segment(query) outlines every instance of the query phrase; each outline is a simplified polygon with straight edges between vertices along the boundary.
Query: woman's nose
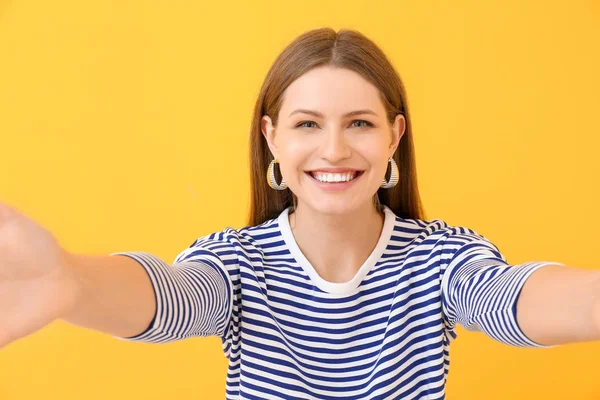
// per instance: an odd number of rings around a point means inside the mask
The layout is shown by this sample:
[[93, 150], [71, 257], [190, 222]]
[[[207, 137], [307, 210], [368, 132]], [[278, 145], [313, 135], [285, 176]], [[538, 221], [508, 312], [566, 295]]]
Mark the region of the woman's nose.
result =
[[334, 162], [340, 159], [348, 158], [351, 154], [351, 149], [348, 142], [343, 129], [331, 129], [326, 131], [324, 135], [324, 141], [323, 145], [322, 156], [332, 162]]

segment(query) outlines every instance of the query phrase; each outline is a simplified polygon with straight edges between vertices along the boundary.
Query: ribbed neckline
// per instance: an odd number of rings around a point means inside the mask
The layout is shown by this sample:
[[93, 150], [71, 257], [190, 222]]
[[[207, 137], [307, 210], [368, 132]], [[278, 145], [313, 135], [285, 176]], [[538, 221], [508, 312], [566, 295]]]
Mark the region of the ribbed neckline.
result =
[[284, 240], [291, 254], [295, 260], [309, 276], [313, 284], [325, 292], [333, 294], [347, 294], [356, 290], [366, 275], [377, 262], [387, 247], [393, 231], [395, 215], [391, 209], [387, 206], [383, 205], [384, 216], [385, 216], [383, 227], [378, 241], [374, 249], [355, 275], [350, 281], [339, 283], [330, 282], [321, 277], [301, 251], [292, 233], [288, 217], [291, 206], [282, 211], [278, 218], [278, 225]]

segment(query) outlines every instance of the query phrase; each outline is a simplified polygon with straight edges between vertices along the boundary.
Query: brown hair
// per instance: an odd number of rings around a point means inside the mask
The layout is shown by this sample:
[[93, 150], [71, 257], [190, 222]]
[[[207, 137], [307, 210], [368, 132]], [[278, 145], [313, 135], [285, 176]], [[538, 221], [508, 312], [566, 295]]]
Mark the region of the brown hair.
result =
[[[270, 116], [275, 127], [281, 105], [281, 97], [286, 88], [295, 80], [313, 68], [326, 65], [350, 69], [360, 74], [379, 89], [389, 122], [392, 124], [398, 114], [403, 114], [406, 120], [406, 130], [393, 157], [398, 166], [400, 176], [397, 184], [391, 189], [380, 188], [374, 196], [374, 203], [378, 211], [382, 212], [382, 204], [386, 205], [400, 218], [421, 219], [425, 218], [418, 191], [411, 125], [405, 90], [398, 73], [382, 51], [375, 43], [359, 32], [345, 28], [336, 33], [332, 28], [321, 28], [308, 31], [299, 36], [286, 47], [277, 58], [266, 75], [255, 105], [250, 134], [250, 157], [251, 201], [248, 224], [254, 226], [277, 217], [286, 207], [293, 206], [292, 211], [296, 209], [297, 199], [290, 189], [282, 190], [275, 190], [268, 185], [266, 174], [272, 158], [268, 145], [261, 131], [261, 120], [264, 115]], [[275, 168], [277, 182], [281, 181], [281, 173]], [[386, 181], [389, 174], [386, 170]]]

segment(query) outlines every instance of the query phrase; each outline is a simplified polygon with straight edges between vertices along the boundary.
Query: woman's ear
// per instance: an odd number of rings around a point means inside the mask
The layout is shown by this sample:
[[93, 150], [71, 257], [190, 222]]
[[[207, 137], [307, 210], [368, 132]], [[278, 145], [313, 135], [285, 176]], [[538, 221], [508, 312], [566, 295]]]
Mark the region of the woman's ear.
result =
[[400, 140], [405, 132], [406, 128], [406, 120], [403, 114], [398, 114], [396, 117], [394, 122], [392, 126], [392, 141], [389, 147], [390, 151], [389, 157], [392, 157], [396, 151], [399, 144]]
[[264, 115], [261, 119], [261, 131], [267, 142], [269, 148], [275, 159], [277, 159], [277, 150], [276, 146], [274, 142], [274, 133], [275, 135], [274, 129], [271, 118], [267, 115]]

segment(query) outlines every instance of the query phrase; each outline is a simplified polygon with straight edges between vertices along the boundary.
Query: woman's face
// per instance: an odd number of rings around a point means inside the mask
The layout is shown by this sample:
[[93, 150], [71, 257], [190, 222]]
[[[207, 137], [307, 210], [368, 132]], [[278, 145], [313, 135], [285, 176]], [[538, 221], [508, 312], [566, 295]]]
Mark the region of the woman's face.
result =
[[[290, 84], [283, 93], [277, 126], [273, 126], [270, 116], [262, 116], [262, 132], [289, 188], [298, 198], [298, 208], [306, 206], [325, 214], [343, 214], [370, 205], [385, 176], [389, 158], [393, 155], [405, 130], [405, 118], [399, 114], [392, 125], [387, 120], [385, 111], [378, 89], [356, 72], [346, 69], [325, 66], [312, 69]], [[319, 182], [317, 178], [338, 180], [334, 183]], [[337, 169], [342, 175], [319, 173], [325, 171], [332, 172]], [[346, 183], [338, 181], [352, 179]]]

